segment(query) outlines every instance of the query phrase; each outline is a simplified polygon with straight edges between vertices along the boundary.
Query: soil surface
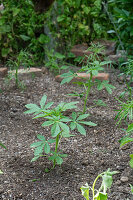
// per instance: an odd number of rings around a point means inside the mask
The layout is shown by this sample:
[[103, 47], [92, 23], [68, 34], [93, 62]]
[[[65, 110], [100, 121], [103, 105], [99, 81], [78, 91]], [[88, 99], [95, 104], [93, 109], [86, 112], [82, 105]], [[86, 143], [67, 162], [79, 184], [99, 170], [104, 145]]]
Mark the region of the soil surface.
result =
[[[39, 134], [45, 135], [46, 138], [50, 138], [50, 133], [48, 128], [40, 127], [44, 119], [32, 119], [32, 115], [25, 115], [24, 112], [26, 110], [25, 105], [29, 103], [34, 103], [39, 104], [40, 100], [44, 93], [48, 96], [48, 101], [54, 101], [56, 106], [61, 101], [67, 102], [79, 100], [78, 106], [78, 110], [82, 110], [83, 106], [83, 101], [78, 97], [71, 97], [66, 95], [75, 91], [82, 92], [83, 89], [77, 86], [67, 84], [60, 86], [60, 83], [56, 82], [54, 76], [50, 74], [43, 74], [39, 77], [27, 76], [22, 77], [26, 88], [24, 91], [14, 88], [14, 81], [11, 81], [9, 85], [5, 85], [4, 79], [0, 79], [0, 86], [1, 90], [0, 97], [0, 141], [6, 145], [8, 149], [7, 151], [1, 148], [0, 149], [0, 169], [4, 172], [0, 176], [0, 199], [5, 200], [80, 200], [84, 199], [81, 194], [80, 187], [87, 182], [91, 187], [94, 180], [98, 174], [110, 168], [112, 170], [119, 171], [119, 174], [113, 176], [113, 184], [109, 193], [109, 200], [132, 200], [129, 184], [133, 184], [133, 171], [129, 166], [129, 154], [133, 152], [133, 144], [128, 144], [121, 149], [118, 140], [125, 134], [120, 128], [115, 125], [116, 121], [114, 120], [118, 106], [118, 103], [116, 99], [123, 90], [125, 86], [123, 83], [118, 82], [116, 71], [110, 71], [111, 83], [117, 87], [114, 91], [111, 96], [104, 90], [97, 92], [97, 90], [92, 90], [87, 103], [88, 111], [90, 115], [87, 120], [97, 123], [97, 127], [85, 127], [87, 131], [87, 136], [82, 136], [78, 133], [75, 132], [75, 137], [63, 139], [60, 146], [64, 153], [68, 154], [61, 166], [56, 166], [56, 168], [47, 173], [43, 170], [52, 166], [51, 162], [45, 158], [41, 158], [35, 162], [30, 162], [33, 157], [33, 149], [30, 148], [30, 144], [36, 141], [36, 135]], [[107, 107], [90, 107], [94, 105], [92, 101], [102, 99], [107, 105]], [[121, 127], [123, 128], [127, 128], [124, 122]]]

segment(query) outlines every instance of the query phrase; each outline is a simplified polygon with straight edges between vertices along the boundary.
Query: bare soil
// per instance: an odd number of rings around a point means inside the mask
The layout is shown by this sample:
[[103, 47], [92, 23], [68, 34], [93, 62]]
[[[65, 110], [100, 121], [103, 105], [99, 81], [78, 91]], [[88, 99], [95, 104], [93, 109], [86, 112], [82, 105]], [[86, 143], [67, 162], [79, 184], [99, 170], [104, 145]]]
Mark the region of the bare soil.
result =
[[[83, 107], [83, 101], [78, 97], [71, 97], [66, 95], [75, 90], [81, 92], [83, 88], [73, 85], [67, 85], [67, 84], [60, 86], [60, 83], [56, 82], [53, 75], [49, 74], [43, 74], [39, 77], [31, 77], [25, 75], [22, 78], [27, 88], [23, 91], [19, 90], [14, 87], [14, 81], [11, 81], [9, 85], [5, 85], [4, 79], [0, 79], [0, 87], [2, 90], [0, 94], [0, 140], [7, 146], [8, 150], [0, 149], [0, 168], [4, 173], [0, 177], [0, 199], [3, 200], [80, 200], [84, 199], [81, 194], [80, 187], [87, 182], [91, 186], [96, 176], [109, 168], [112, 170], [118, 170], [119, 174], [113, 176], [113, 184], [111, 189], [109, 192], [109, 200], [132, 200], [129, 184], [133, 184], [133, 171], [129, 166], [129, 154], [133, 152], [133, 145], [131, 144], [126, 145], [122, 148], [119, 147], [119, 139], [125, 134], [120, 128], [115, 125], [116, 121], [114, 120], [116, 113], [115, 109], [118, 109], [118, 103], [116, 99], [123, 90], [125, 85], [118, 82], [116, 71], [112, 71], [110, 75], [112, 84], [117, 86], [111, 96], [104, 90], [99, 92], [92, 90], [87, 103], [88, 111], [90, 114], [89, 120], [98, 124], [96, 127], [90, 127], [86, 126], [87, 133], [86, 137], [76, 133], [74, 138], [63, 139], [60, 148], [63, 152], [69, 154], [61, 166], [56, 166], [56, 168], [48, 173], [43, 172], [47, 166], [49, 168], [53, 165], [45, 158], [41, 158], [36, 162], [30, 162], [33, 157], [33, 150], [30, 148], [30, 144], [36, 141], [36, 134], [44, 134], [46, 138], [50, 137], [49, 129], [41, 127], [43, 120], [32, 120], [32, 115], [25, 115], [24, 112], [26, 110], [25, 105], [28, 103], [38, 103], [45, 92], [49, 101], [54, 101], [56, 106], [61, 101], [67, 102], [79, 100], [78, 108], [80, 111]], [[107, 105], [107, 107], [91, 107], [93, 104], [93, 100], [102, 99]], [[124, 176], [128, 180], [120, 180]], [[123, 122], [122, 128], [127, 128]]]

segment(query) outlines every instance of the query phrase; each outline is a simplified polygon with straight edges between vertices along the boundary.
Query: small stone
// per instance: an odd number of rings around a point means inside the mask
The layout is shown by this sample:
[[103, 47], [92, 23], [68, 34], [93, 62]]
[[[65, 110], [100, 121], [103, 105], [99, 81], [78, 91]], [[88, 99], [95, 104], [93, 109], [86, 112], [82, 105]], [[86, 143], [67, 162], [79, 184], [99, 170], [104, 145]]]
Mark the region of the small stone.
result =
[[5, 77], [7, 75], [8, 69], [6, 68], [2, 68], [4, 67], [0, 68], [0, 77]]
[[121, 185], [121, 181], [119, 180], [114, 183], [117, 185]]
[[122, 183], [127, 182], [128, 182], [129, 178], [128, 180], [128, 177], [124, 176], [122, 176], [120, 180], [122, 181], [120, 182], [124, 182]]

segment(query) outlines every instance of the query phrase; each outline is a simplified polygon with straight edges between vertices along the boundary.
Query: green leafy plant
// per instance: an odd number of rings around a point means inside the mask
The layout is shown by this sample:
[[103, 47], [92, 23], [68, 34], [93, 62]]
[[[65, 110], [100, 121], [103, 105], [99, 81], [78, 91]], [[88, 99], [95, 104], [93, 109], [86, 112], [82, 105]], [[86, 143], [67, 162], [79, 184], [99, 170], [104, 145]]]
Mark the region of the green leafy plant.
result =
[[14, 76], [15, 80], [16, 87], [18, 87], [18, 88], [22, 86], [21, 81], [20, 83], [18, 75], [18, 71], [21, 65], [22, 66], [25, 68], [31, 67], [29, 66], [32, 65], [32, 58], [31, 54], [28, 53], [28, 52], [21, 50], [17, 57], [13, 60], [14, 59], [9, 59], [7, 62], [7, 66], [10, 67], [11, 70], [13, 70], [14, 68], [15, 72], [13, 76], [13, 73], [10, 74], [8, 78], [8, 80], [11, 80]]
[[47, 60], [45, 66], [49, 68], [49, 69], [55, 73], [59, 73], [60, 75], [61, 65], [62, 65], [64, 61], [62, 60], [66, 57], [65, 56], [57, 52], [54, 52], [54, 49], [50, 50], [51, 51], [47, 50], [46, 51]]
[[116, 110], [118, 112], [115, 118], [115, 120], [119, 120], [117, 122], [117, 124], [120, 124], [122, 120], [125, 120], [125, 122], [128, 118], [131, 122], [133, 119], [133, 100], [125, 102], [125, 103], [118, 99], [117, 99], [120, 104], [119, 103], [120, 109]]
[[6, 61], [11, 57], [13, 57], [17, 54], [22, 50], [26, 48], [29, 52], [33, 54], [34, 62], [39, 62], [44, 60], [44, 55], [45, 53], [44, 48], [44, 44], [48, 42], [49, 38], [43, 33], [44, 31], [44, 23], [45, 15], [44, 13], [40, 13], [35, 10], [35, 8], [34, 4], [32, 0], [25, 0], [27, 1], [22, 0], [16, 1], [18, 0], [5, 0], [3, 1], [5, 2], [1, 1], [0, 2], [4, 4], [4, 9], [0, 11], [0, 54], [1, 60]]
[[[96, 85], [98, 90], [102, 90], [104, 87], [110, 95], [112, 93], [112, 89], [116, 89], [115, 88], [113, 85], [109, 84], [109, 81], [105, 80], [102, 81], [98, 80], [93, 81], [93, 77], [97, 76], [99, 72], [104, 70], [103, 66], [106, 64], [110, 64], [110, 61], [104, 61], [96, 60], [99, 58], [97, 52], [93, 54], [89, 58], [87, 55], [87, 62], [85, 66], [83, 65], [81, 69], [77, 72], [75, 73], [71, 71], [70, 71], [67, 73], [62, 74], [61, 76], [63, 79], [61, 83], [61, 85], [65, 83], [69, 83], [73, 78], [78, 77], [80, 78], [80, 80], [77, 82], [76, 83], [84, 86], [84, 90], [83, 95], [85, 96], [84, 98], [83, 115], [86, 111], [86, 106], [88, 97], [91, 90], [94, 85]], [[84, 78], [84, 76], [81, 80], [80, 74], [80, 72], [86, 72], [84, 73], [89, 74], [89, 78]]]
[[[133, 123], [129, 125], [128, 126], [128, 127], [126, 131], [126, 135], [119, 140], [120, 144], [120, 148], [121, 147], [130, 142], [133, 142], [133, 137], [131, 137], [133, 134]], [[130, 158], [131, 158], [129, 163], [132, 169], [133, 167], [133, 154], [130, 154]]]
[[[84, 186], [83, 186], [80, 188], [83, 196], [84, 196], [86, 200], [90, 200], [90, 197], [89, 192], [91, 189], [93, 196], [93, 198], [91, 199], [96, 200], [107, 200], [107, 190], [110, 189], [113, 182], [112, 176], [118, 173], [119, 172], [115, 171], [111, 172], [109, 168], [107, 171], [102, 173], [97, 176], [93, 183], [92, 189], [88, 184], [87, 182]], [[100, 187], [99, 190], [96, 190], [95, 187], [96, 183], [99, 178], [102, 178], [102, 182]]]
[[[4, 144], [0, 142], [0, 146], [5, 149], [7, 149], [5, 145]], [[0, 170], [0, 174], [3, 174], [3, 172], [4, 171]]]
[[[42, 118], [46, 119], [45, 120], [41, 127], [51, 126], [51, 135], [53, 139], [46, 140], [46, 138], [40, 134], [36, 137], [40, 140], [39, 141], [32, 144], [31, 143], [31, 148], [35, 148], [34, 153], [34, 157], [31, 161], [35, 161], [40, 157], [46, 156], [50, 160], [53, 162], [53, 168], [54, 168], [56, 164], [61, 165], [63, 161], [63, 158], [67, 156], [65, 153], [64, 155], [60, 149], [59, 151], [59, 145], [61, 141], [62, 138], [68, 138], [75, 135], [71, 134], [75, 128], [76, 128], [81, 135], [86, 135], [86, 131], [83, 126], [83, 125], [96, 126], [96, 124], [89, 121], [90, 122], [86, 121], [83, 120], [89, 116], [89, 114], [78, 115], [74, 112], [73, 112], [71, 117], [67, 117], [64, 112], [67, 110], [75, 109], [78, 102], [73, 102], [67, 103], [61, 102], [63, 103], [59, 103], [59, 105], [51, 109], [50, 108], [53, 104], [53, 102], [49, 102], [46, 104], [47, 97], [45, 94], [41, 99], [40, 104], [40, 108], [38, 105], [34, 104], [27, 104], [26, 107], [28, 110], [24, 112], [27, 114], [32, 114], [36, 116], [32, 119]], [[55, 148], [53, 152], [53, 148], [49, 146], [53, 143], [55, 143]]]

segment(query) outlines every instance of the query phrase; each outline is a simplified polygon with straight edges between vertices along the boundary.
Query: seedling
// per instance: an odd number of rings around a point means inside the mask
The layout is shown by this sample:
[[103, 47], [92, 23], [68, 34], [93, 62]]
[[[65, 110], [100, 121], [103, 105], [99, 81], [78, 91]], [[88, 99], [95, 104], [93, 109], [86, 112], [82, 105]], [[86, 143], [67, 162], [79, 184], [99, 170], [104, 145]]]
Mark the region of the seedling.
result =
[[[119, 140], [120, 144], [120, 148], [121, 147], [130, 142], [133, 142], [133, 137], [131, 137], [133, 134], [133, 123], [129, 125], [128, 126], [128, 127], [126, 131], [126, 135]], [[131, 168], [133, 168], [133, 154], [130, 154], [130, 158], [131, 158], [129, 163]]]
[[[116, 171], [111, 172], [109, 168], [107, 171], [102, 173], [97, 176], [93, 183], [92, 189], [88, 184], [87, 182], [85, 185], [86, 186], [83, 186], [80, 188], [83, 196], [84, 196], [86, 200], [91, 200], [90, 197], [89, 192], [91, 189], [93, 197], [92, 200], [107, 200], [108, 196], [107, 195], [107, 190], [110, 189], [113, 182], [112, 176], [115, 174], [119, 173]], [[95, 187], [96, 183], [99, 178], [102, 178], [102, 182], [100, 187], [99, 190], [96, 190]]]
[[77, 73], [70, 71], [67, 73], [62, 74], [61, 77], [63, 77], [63, 79], [61, 83], [61, 85], [67, 83], [69, 83], [73, 78], [78, 77], [80, 72], [86, 72], [86, 74], [90, 74], [90, 75], [89, 79], [84, 78], [83, 77], [81, 81], [76, 82], [77, 84], [82, 85], [84, 86], [84, 90], [83, 94], [85, 94], [84, 97], [84, 104], [82, 113], [84, 114], [85, 113], [87, 108], [86, 107], [88, 97], [93, 86], [96, 85], [98, 90], [102, 90], [104, 87], [110, 95], [112, 93], [112, 89], [114, 89], [116, 88], [112, 85], [108, 83], [110, 82], [106, 80], [102, 81], [98, 80], [93, 81], [93, 77], [98, 75], [99, 71], [103, 71], [105, 69], [101, 66], [111, 63], [109, 61], [99, 62], [101, 61], [94, 60], [93, 62], [89, 62], [89, 60], [88, 60], [86, 65], [81, 68]]
[[128, 118], [131, 122], [133, 119], [133, 100], [125, 102], [125, 103], [118, 99], [117, 99], [120, 104], [119, 105], [121, 108], [115, 111], [118, 111], [118, 113], [115, 118], [115, 120], [118, 120], [116, 124], [120, 124], [122, 120], [125, 120], [125, 122]]
[[30, 67], [30, 66], [32, 63], [31, 56], [28, 52], [21, 50], [17, 57], [14, 60], [10, 59], [7, 61], [7, 67], [8, 65], [11, 69], [15, 69], [15, 73], [13, 74], [12, 72], [9, 76], [8, 78], [7, 76], [7, 80], [9, 81], [13, 78], [15, 78], [15, 84], [17, 88], [24, 88], [23, 82], [22, 84], [19, 80], [18, 73], [18, 71], [20, 66], [22, 66], [26, 68]]
[[[57, 165], [55, 164], [61, 165], [63, 161], [63, 158], [67, 157], [67, 154], [63, 154], [61, 150], [59, 150], [59, 145], [61, 142], [62, 138], [68, 138], [74, 136], [73, 130], [77, 129], [78, 132], [82, 135], [86, 136], [86, 131], [83, 125], [96, 126], [96, 124], [90, 121], [83, 121], [90, 115], [88, 114], [80, 114], [78, 115], [74, 112], [73, 111], [71, 117], [69, 117], [65, 115], [65, 111], [68, 110], [75, 109], [78, 102], [73, 102], [67, 103], [61, 102], [63, 103], [59, 103], [59, 105], [51, 109], [50, 109], [53, 104], [53, 102], [49, 102], [46, 104], [47, 97], [48, 96], [44, 95], [41, 100], [40, 103], [40, 108], [38, 105], [34, 104], [27, 104], [26, 107], [28, 110], [24, 113], [29, 114], [33, 114], [34, 116], [33, 120], [34, 119], [40, 118], [44, 118], [45, 120], [43, 124], [42, 123], [42, 127], [47, 127], [45, 126], [51, 127], [51, 135], [52, 139], [48, 139], [48, 140], [42, 135], [36, 135], [39, 140], [39, 141], [32, 144], [31, 143], [31, 148], [35, 148], [34, 153], [34, 158], [30, 161], [36, 161], [38, 158], [43, 157], [48, 157], [49, 160], [53, 162], [53, 168]], [[55, 143], [55, 145], [54, 149], [49, 146], [53, 143]]]
[[47, 67], [52, 71], [56, 73], [58, 72], [60, 75], [60, 70], [61, 70], [60, 66], [63, 62], [63, 60], [65, 57], [65, 56], [57, 52], [54, 52], [54, 49], [50, 50], [51, 51], [47, 50], [46, 51], [47, 59], [48, 59], [45, 65]]

